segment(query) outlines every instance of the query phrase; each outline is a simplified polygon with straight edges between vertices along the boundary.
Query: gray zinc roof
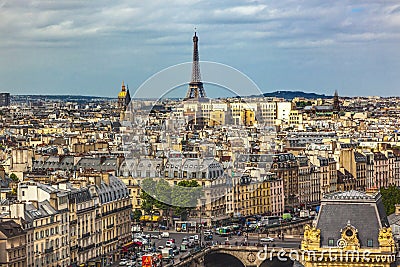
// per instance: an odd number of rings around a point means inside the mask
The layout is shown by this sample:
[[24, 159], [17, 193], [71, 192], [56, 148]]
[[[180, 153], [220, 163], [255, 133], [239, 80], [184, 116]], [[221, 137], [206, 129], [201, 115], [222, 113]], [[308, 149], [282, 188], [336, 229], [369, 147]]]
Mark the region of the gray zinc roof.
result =
[[321, 208], [317, 220], [317, 226], [321, 231], [321, 247], [328, 247], [328, 239], [333, 239], [335, 244], [341, 237], [341, 230], [349, 223], [357, 229], [361, 247], [367, 247], [368, 240], [372, 240], [373, 244], [373, 247], [379, 247], [378, 236], [380, 228], [389, 226], [388, 220], [386, 216], [380, 194], [379, 193], [371, 195], [366, 193], [354, 190], [334, 193], [325, 195], [325, 196], [321, 203]]

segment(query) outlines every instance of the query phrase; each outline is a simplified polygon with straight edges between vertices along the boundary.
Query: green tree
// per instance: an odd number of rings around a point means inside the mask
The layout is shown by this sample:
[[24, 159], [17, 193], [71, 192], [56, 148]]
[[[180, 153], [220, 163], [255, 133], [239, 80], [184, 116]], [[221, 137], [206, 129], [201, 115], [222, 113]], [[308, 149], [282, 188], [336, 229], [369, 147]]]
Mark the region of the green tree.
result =
[[19, 180], [17, 176], [13, 173], [10, 175], [10, 179], [11, 179], [15, 182], [19, 182]]
[[133, 220], [136, 222], [137, 222], [139, 221], [141, 216], [142, 216], [142, 211], [139, 209], [135, 209], [132, 216], [133, 216]]
[[198, 182], [194, 180], [184, 180], [179, 182], [176, 186], [174, 186], [172, 191], [171, 202], [174, 207], [174, 211], [176, 215], [180, 215], [182, 220], [186, 219], [189, 212], [197, 206], [199, 198], [202, 196], [202, 189]]
[[142, 182], [141, 186], [142, 190], [143, 190], [149, 194], [155, 193], [156, 183], [158, 183], [151, 178], [145, 178]]
[[157, 182], [155, 189], [156, 203], [156, 207], [161, 210], [163, 210], [163, 214], [167, 220], [169, 225], [170, 224], [172, 220], [172, 216], [170, 219], [170, 212], [172, 208], [171, 201], [172, 193], [172, 189], [170, 185], [166, 180], [162, 179]]
[[155, 197], [157, 201], [157, 207], [161, 209], [166, 209], [170, 207], [171, 205], [171, 199], [172, 189], [170, 185], [166, 180], [162, 179], [158, 181], [155, 187]]
[[154, 180], [150, 178], [145, 178], [142, 183], [142, 192], [141, 196], [142, 200], [141, 208], [145, 211], [145, 214], [150, 214], [156, 208], [164, 211], [164, 214], [168, 214], [171, 209], [171, 197], [172, 189], [168, 182], [162, 179], [158, 181], [154, 181]]
[[145, 213], [146, 214], [150, 214], [150, 212], [154, 209], [155, 203], [155, 199], [150, 195], [147, 192], [143, 191], [142, 190], [141, 197], [141, 208]]
[[387, 215], [393, 214], [395, 211], [395, 206], [396, 204], [400, 204], [400, 189], [395, 186], [390, 186], [387, 188], [382, 188], [381, 187], [380, 192], [382, 196], [382, 201]]

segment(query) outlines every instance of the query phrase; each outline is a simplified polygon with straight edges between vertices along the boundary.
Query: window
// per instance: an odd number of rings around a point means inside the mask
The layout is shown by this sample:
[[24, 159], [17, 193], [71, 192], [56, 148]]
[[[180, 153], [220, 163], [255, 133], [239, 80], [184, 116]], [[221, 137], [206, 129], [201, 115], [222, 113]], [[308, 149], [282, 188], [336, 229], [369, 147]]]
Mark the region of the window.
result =
[[372, 239], [368, 239], [367, 242], [367, 247], [373, 247], [373, 240]]
[[334, 246], [334, 239], [333, 238], [329, 238], [328, 241], [328, 246]]

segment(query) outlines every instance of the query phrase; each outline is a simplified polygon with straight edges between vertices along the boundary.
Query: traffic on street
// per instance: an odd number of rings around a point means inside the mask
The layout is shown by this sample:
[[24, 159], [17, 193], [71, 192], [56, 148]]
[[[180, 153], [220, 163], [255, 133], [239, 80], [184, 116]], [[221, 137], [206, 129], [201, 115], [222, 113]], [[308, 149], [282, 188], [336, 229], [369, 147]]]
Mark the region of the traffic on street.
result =
[[190, 254], [200, 250], [205, 247], [216, 245], [237, 246], [260, 246], [260, 248], [265, 246], [291, 248], [299, 248], [300, 244], [300, 237], [270, 236], [259, 233], [251, 233], [243, 231], [240, 227], [237, 230], [226, 233], [224, 229], [203, 229], [197, 232], [193, 231], [181, 232], [165, 230], [153, 230], [145, 229], [142, 231], [133, 233], [133, 240], [132, 245], [128, 248], [123, 246], [123, 251], [118, 266], [124, 266], [131, 267], [136, 266], [147, 267], [172, 266], [176, 263], [188, 257]]

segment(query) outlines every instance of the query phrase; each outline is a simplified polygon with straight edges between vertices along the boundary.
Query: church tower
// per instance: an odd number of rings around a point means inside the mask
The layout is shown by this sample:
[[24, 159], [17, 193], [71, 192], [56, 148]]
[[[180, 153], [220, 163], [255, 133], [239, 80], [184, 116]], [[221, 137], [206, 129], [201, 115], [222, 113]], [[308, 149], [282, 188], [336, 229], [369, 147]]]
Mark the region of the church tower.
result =
[[120, 109], [124, 111], [128, 105], [131, 100], [130, 93], [129, 94], [129, 90], [126, 85], [125, 87], [124, 81], [122, 81], [122, 84], [120, 93], [118, 95], [118, 109]]
[[333, 119], [336, 120], [339, 118], [340, 107], [340, 103], [338, 93], [336, 89], [334, 95], [333, 99], [333, 103], [332, 110], [333, 111], [332, 116]]
[[340, 105], [339, 98], [337, 90], [335, 90], [333, 101], [333, 111], [337, 113], [341, 112], [340, 111]]

